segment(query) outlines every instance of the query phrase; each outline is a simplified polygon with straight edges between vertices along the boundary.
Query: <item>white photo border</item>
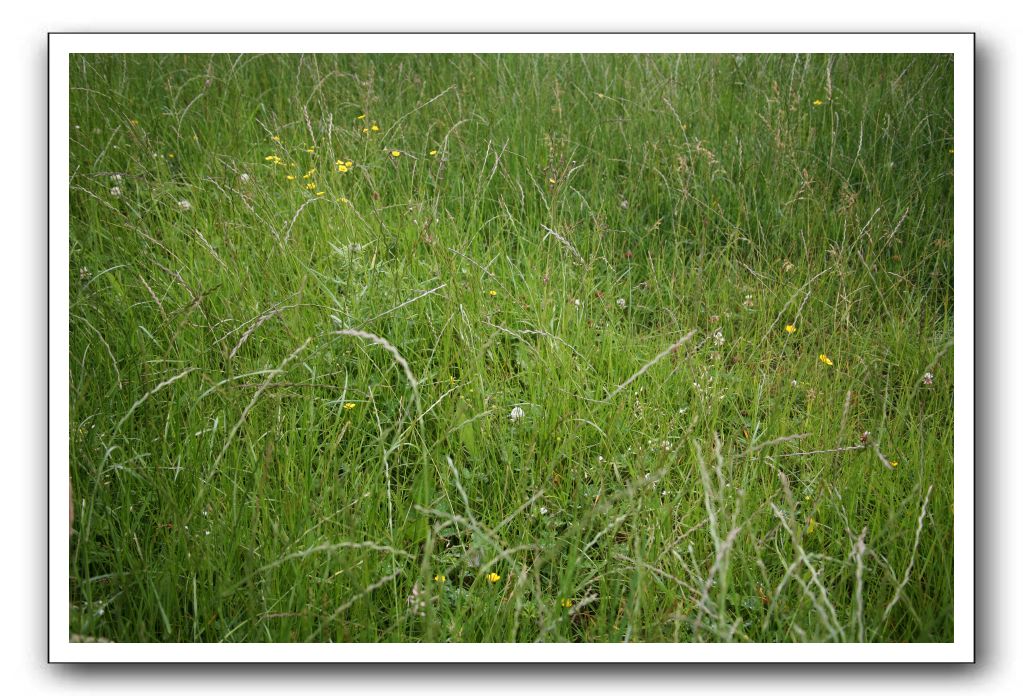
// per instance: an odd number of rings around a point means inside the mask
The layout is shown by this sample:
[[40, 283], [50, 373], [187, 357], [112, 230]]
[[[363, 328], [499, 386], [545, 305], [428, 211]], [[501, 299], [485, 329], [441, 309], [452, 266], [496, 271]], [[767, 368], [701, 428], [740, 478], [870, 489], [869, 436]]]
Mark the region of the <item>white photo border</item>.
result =
[[[48, 645], [50, 662], [187, 663], [393, 662], [398, 663], [488, 662], [671, 663], [679, 662], [804, 663], [967, 663], [975, 661], [974, 302], [975, 36], [971, 33], [723, 33], [680, 34], [644, 33], [400, 33], [308, 34], [216, 33], [53, 33], [49, 35], [49, 485]], [[954, 641], [947, 643], [863, 644], [699, 644], [695, 643], [615, 644], [459, 644], [457, 653], [447, 644], [219, 644], [69, 643], [68, 577], [65, 571], [69, 552], [65, 512], [69, 493], [69, 284], [69, 55], [85, 53], [789, 53], [942, 53], [954, 56], [954, 484]]]

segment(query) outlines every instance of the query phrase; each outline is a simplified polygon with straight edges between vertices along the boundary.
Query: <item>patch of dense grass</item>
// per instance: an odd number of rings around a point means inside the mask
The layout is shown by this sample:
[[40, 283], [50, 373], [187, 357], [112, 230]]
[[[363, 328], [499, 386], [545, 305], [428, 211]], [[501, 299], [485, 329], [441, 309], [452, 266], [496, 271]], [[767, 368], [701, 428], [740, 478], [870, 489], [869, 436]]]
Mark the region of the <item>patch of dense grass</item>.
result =
[[123, 641], [950, 641], [952, 624], [952, 60], [949, 56], [79, 55], [71, 60], [70, 469], [78, 508], [70, 558], [72, 631]]

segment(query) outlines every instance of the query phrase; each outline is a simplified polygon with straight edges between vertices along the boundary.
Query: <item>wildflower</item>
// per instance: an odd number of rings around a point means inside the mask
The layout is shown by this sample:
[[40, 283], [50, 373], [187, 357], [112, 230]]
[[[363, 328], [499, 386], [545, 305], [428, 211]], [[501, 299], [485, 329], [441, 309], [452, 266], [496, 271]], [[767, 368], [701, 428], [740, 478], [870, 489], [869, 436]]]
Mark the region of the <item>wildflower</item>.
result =
[[581, 307], [581, 300], [577, 298], [575, 299], [574, 300], [574, 304], [577, 308]]
[[715, 344], [719, 346], [723, 345], [725, 342], [722, 331], [719, 329], [714, 332], [713, 337]]
[[283, 164], [283, 160], [277, 155], [273, 154], [272, 155], [266, 156], [263, 160], [273, 163], [271, 164], [279, 165]]
[[430, 156], [436, 156], [438, 151], [434, 149], [435, 150], [430, 150], [429, 153]]
[[522, 408], [516, 405], [510, 412], [510, 420], [514, 422], [524, 417], [525, 414]]
[[321, 191], [318, 191], [314, 194], [317, 196], [321, 196], [325, 195], [325, 192]]
[[[87, 280], [92, 277], [91, 271], [86, 267], [84, 266], [80, 268], [79, 274], [80, 280]], [[80, 428], [80, 434], [84, 435], [84, 430]]]
[[502, 579], [500, 575], [494, 572], [491, 572], [485, 576], [487, 581], [491, 583], [496, 583]]
[[191, 210], [192, 207], [189, 201], [184, 199], [178, 201], [178, 206], [181, 210], [186, 211]]
[[753, 298], [751, 294], [746, 294], [744, 300], [744, 305], [748, 308], [753, 308], [754, 304]]
[[793, 325], [790, 324], [785, 326], [785, 331], [790, 334], [795, 333], [796, 329], [797, 328]]
[[560, 601], [560, 605], [564, 608], [570, 608], [573, 604], [572, 600], [567, 598], [565, 598]]
[[368, 134], [369, 132], [369, 128], [364, 127], [361, 132], [364, 134]]
[[122, 181], [122, 174], [118, 173], [115, 173], [111, 175], [111, 180], [118, 183]]
[[616, 301], [617, 306], [622, 310], [626, 309], [627, 304], [625, 299], [623, 298], [618, 298]]
[[823, 100], [817, 99], [813, 101], [813, 104], [816, 108], [816, 106], [820, 106], [825, 102], [821, 101]]
[[337, 165], [337, 171], [341, 173], [344, 173], [348, 171], [348, 167], [344, 164], [339, 162]]
[[400, 157], [401, 153], [400, 151], [396, 150], [392, 150], [390, 153], [391, 156], [395, 158]]
[[555, 179], [555, 178], [552, 177], [548, 179], [548, 182], [552, 185], [553, 185], [557, 183]]
[[446, 582], [446, 576], [442, 574], [439, 574], [434, 576], [434, 581], [438, 583], [442, 583]]
[[375, 123], [374, 123], [370, 126], [370, 130], [374, 132], [378, 132], [381, 128]]
[[626, 211], [629, 207], [629, 201], [626, 199], [622, 199], [620, 202], [620, 207]]
[[248, 182], [250, 179], [250, 175], [246, 173], [242, 173], [240, 176], [240, 180], [243, 184]]
[[290, 174], [286, 176], [286, 179], [289, 181], [293, 181], [297, 178], [293, 175]]
[[167, 157], [170, 159], [174, 159], [175, 158], [175, 154], [173, 153], [168, 153]]
[[281, 140], [279, 135], [273, 135], [270, 139], [276, 142], [280, 142], [280, 140]]
[[[140, 122], [136, 119], [129, 119], [129, 121], [130, 125], [134, 126], [138, 126]], [[78, 128], [78, 126], [75, 127]]]
[[342, 196], [343, 197], [339, 197], [335, 200], [340, 203], [348, 203], [348, 199]]
[[889, 464], [894, 468], [898, 466], [899, 462], [894, 460], [889, 460]]
[[344, 410], [348, 410], [349, 411], [355, 408], [356, 404], [352, 402], [346, 402], [343, 406]]
[[541, 515], [545, 515], [548, 513], [548, 509], [546, 507], [542, 506], [541, 506], [539, 510], [539, 511]]
[[346, 167], [351, 168], [352, 168], [353, 164], [354, 163], [350, 160], [346, 160], [344, 163]]
[[925, 372], [922, 379], [922, 383], [925, 385], [932, 385], [934, 376], [931, 372]]
[[497, 293], [497, 291], [492, 289], [488, 291], [488, 295], [492, 297], [496, 297]]
[[786, 259], [782, 265], [782, 271], [788, 273], [794, 269], [794, 265], [790, 261]]
[[310, 147], [306, 149], [307, 154], [308, 153], [313, 154], [315, 153], [315, 149], [314, 147]]
[[317, 171], [315, 167], [310, 169], [303, 176], [304, 179], [308, 179], [312, 177], [316, 172]]
[[309, 183], [305, 185], [305, 188], [309, 190], [314, 190], [318, 187], [317, 186], [315, 182], [309, 182]]
[[115, 186], [111, 188], [109, 192], [112, 197], [118, 197], [122, 194], [120, 187], [116, 186]]
[[356, 120], [361, 120], [365, 118], [367, 114], [363, 113], [356, 116]]
[[833, 366], [833, 362], [827, 355], [823, 353], [819, 355], [819, 360], [825, 364], [829, 366]]

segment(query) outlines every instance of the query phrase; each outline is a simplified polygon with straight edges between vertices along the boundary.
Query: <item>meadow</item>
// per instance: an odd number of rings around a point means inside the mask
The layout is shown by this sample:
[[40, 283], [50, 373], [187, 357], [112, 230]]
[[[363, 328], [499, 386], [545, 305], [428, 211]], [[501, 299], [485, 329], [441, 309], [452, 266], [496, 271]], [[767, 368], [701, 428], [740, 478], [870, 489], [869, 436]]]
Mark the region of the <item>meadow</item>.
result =
[[70, 633], [122, 642], [949, 641], [953, 640], [953, 226], [952, 57], [943, 55], [75, 55], [70, 64], [70, 469], [76, 508], [69, 563]]

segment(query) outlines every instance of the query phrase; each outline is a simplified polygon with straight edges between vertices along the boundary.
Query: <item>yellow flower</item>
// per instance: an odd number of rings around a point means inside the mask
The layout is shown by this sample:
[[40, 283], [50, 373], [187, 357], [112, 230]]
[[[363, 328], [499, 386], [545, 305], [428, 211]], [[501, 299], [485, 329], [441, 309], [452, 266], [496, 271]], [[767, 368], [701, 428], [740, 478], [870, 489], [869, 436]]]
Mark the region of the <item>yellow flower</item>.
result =
[[492, 297], [496, 297], [497, 295], [497, 291], [495, 290], [489, 290], [488, 293], [488, 295]]
[[430, 156], [436, 156], [438, 151], [434, 149], [435, 150], [430, 150], [429, 153]]
[[138, 120], [134, 119], [129, 119], [129, 123], [133, 126], [138, 126], [139, 124]]
[[364, 127], [361, 132], [364, 134], [368, 134], [369, 132], [369, 128]]
[[374, 132], [378, 132], [381, 128], [375, 123], [374, 123], [370, 126], [370, 130]]
[[308, 179], [312, 177], [315, 173], [317, 168], [313, 168], [309, 170], [303, 176], [304, 179]]
[[350, 168], [353, 166], [353, 162], [350, 160], [346, 160], [344, 163], [345, 166], [349, 168]]
[[829, 366], [833, 366], [833, 362], [825, 353], [824, 355], [823, 353], [819, 355], [819, 359], [824, 363]]
[[337, 165], [337, 171], [341, 173], [344, 173], [348, 171], [348, 167], [342, 163]]
[[306, 152], [312, 154], [315, 152], [315, 148], [314, 147], [310, 147], [306, 149]]
[[281, 159], [278, 155], [272, 154], [265, 157], [264, 160], [270, 162], [276, 165], [283, 164]]
[[785, 326], [785, 331], [790, 334], [794, 333], [796, 331], [796, 327], [790, 324]]
[[347, 203], [348, 201], [348, 199], [344, 197], [338, 197], [336, 200], [341, 203]]
[[813, 101], [813, 105], [816, 107], [821, 105], [825, 102], [821, 101], [823, 100], [817, 99]]
[[167, 157], [171, 159], [175, 158], [175, 154], [173, 153], [168, 153]]
[[280, 142], [280, 140], [281, 140], [279, 135], [273, 135], [270, 139], [276, 142]]
[[366, 115], [367, 114], [363, 113], [356, 116], [356, 120], [361, 120], [365, 118]]
[[572, 600], [567, 598], [563, 599], [562, 599], [560, 603], [562, 607], [566, 608], [570, 608], [573, 604]]
[[346, 402], [343, 407], [345, 410], [349, 410], [349, 411], [355, 408], [356, 404], [352, 402]]
[[314, 194], [317, 196], [321, 196], [325, 195], [325, 192], [321, 191], [318, 191]]
[[314, 190], [318, 187], [317, 186], [315, 182], [309, 182], [309, 183], [305, 185], [305, 188], [309, 190]]
[[446, 576], [442, 574], [439, 574], [434, 576], [434, 580], [439, 583], [442, 583], [446, 582]]
[[391, 156], [395, 158], [400, 157], [401, 153], [400, 151], [396, 150], [392, 150], [390, 153]]
[[290, 174], [286, 176], [286, 178], [288, 181], [292, 181], [296, 179], [297, 178], [293, 175]]
[[491, 583], [497, 583], [502, 577], [493, 571], [485, 576], [487, 581]]
[[556, 184], [556, 182], [555, 178], [552, 177], [548, 179], [548, 182], [553, 185], [554, 184]]
[[892, 460], [890, 460], [889, 463], [893, 468], [898, 466], [898, 461]]

